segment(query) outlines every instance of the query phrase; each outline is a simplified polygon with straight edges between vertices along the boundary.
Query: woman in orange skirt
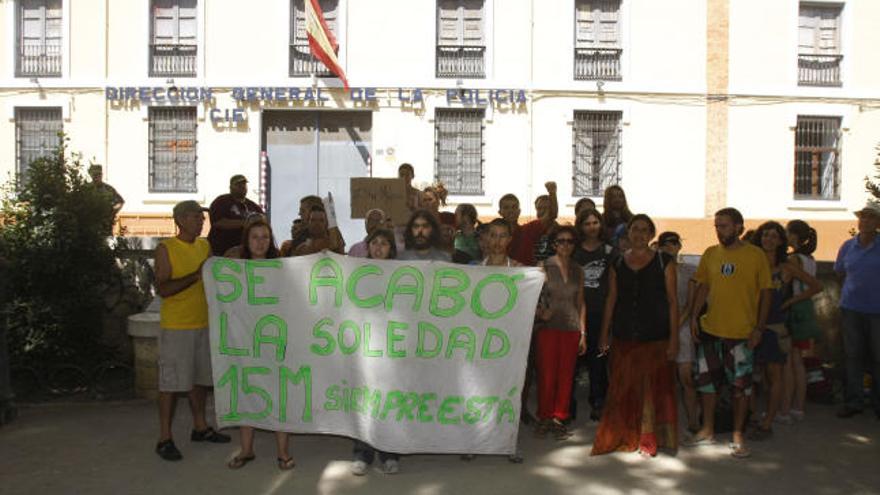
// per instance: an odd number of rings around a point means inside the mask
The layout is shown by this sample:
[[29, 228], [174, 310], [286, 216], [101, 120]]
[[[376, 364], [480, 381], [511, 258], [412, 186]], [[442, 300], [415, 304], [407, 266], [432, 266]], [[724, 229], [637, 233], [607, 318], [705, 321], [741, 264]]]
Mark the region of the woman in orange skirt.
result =
[[678, 351], [678, 312], [675, 259], [665, 253], [651, 250], [648, 244], [656, 232], [653, 221], [646, 215], [639, 214], [632, 217], [628, 224], [628, 233], [631, 246], [609, 269], [609, 291], [606, 302], [600, 339], [600, 352], [610, 352], [611, 375], [608, 396], [592, 451], [593, 456], [615, 451], [638, 451], [645, 456], [655, 456], [659, 447], [677, 449], [677, 415], [675, 393], [675, 361]]

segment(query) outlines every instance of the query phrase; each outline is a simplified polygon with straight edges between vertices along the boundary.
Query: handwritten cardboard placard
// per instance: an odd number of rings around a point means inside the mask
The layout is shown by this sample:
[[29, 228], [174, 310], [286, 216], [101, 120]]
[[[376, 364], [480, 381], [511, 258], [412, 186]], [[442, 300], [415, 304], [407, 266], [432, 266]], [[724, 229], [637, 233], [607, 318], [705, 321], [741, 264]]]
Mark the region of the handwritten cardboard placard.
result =
[[443, 453], [514, 454], [520, 414], [520, 398], [535, 309], [543, 281], [543, 273], [537, 268], [482, 267], [418, 261], [406, 262], [351, 258], [326, 252], [304, 257], [264, 260], [209, 259], [202, 272], [210, 311], [210, 335], [217, 421], [220, 426], [247, 425], [268, 430], [342, 435], [359, 439], [385, 451], [401, 453]]
[[365, 218], [366, 214], [370, 209], [377, 208], [381, 209], [391, 218], [395, 225], [405, 225], [409, 219], [410, 211], [407, 205], [406, 188], [404, 180], [399, 178], [350, 178], [351, 218]]

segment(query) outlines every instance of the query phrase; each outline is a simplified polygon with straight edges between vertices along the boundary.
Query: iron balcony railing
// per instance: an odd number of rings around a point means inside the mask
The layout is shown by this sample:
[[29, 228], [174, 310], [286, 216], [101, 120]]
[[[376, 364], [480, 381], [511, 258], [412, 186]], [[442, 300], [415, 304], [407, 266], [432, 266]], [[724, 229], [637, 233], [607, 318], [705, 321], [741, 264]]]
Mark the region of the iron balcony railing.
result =
[[331, 76], [333, 75], [325, 65], [311, 54], [310, 46], [306, 43], [290, 44], [289, 73], [290, 77], [306, 77], [312, 74], [322, 77]]
[[799, 54], [798, 59], [798, 76], [799, 85], [806, 86], [841, 86], [841, 62], [844, 55]]
[[459, 77], [462, 78], [485, 78], [485, 46], [438, 45], [436, 52], [436, 77], [441, 78]]
[[152, 44], [151, 49], [150, 77], [195, 77], [197, 74], [197, 45], [186, 44], [166, 45]]
[[616, 48], [576, 48], [574, 56], [574, 76], [575, 80], [609, 80], [613, 81], [621, 79], [620, 61], [622, 49]]
[[17, 76], [22, 77], [30, 76], [33, 77], [57, 77], [61, 76], [62, 70], [62, 47], [60, 39], [53, 39], [37, 44], [28, 44], [20, 45], [20, 49], [17, 68]]

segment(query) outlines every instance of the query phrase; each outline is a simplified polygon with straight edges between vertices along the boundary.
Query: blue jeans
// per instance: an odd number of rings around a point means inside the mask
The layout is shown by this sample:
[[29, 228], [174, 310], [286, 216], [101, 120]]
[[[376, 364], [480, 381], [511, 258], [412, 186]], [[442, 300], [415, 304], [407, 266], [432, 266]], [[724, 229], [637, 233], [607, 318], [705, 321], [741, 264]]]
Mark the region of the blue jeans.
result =
[[872, 391], [871, 396], [875, 412], [880, 413], [880, 314], [863, 313], [841, 308], [842, 318], [842, 329], [844, 348], [846, 373], [845, 390], [845, 400], [846, 406], [853, 409], [862, 410], [864, 405], [863, 379], [865, 370], [871, 365], [872, 379]]

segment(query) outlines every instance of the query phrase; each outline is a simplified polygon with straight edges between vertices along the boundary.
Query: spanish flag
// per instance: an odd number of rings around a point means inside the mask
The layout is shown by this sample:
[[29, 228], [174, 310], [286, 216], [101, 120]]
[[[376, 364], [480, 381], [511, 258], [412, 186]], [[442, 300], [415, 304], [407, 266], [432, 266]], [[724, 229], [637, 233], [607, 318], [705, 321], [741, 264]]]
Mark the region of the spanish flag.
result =
[[327, 25], [322, 11], [317, 0], [305, 0], [306, 29], [311, 52], [313, 56], [319, 60], [334, 74], [343, 82], [345, 90], [349, 90], [348, 81], [337, 57], [338, 45], [335, 37]]

